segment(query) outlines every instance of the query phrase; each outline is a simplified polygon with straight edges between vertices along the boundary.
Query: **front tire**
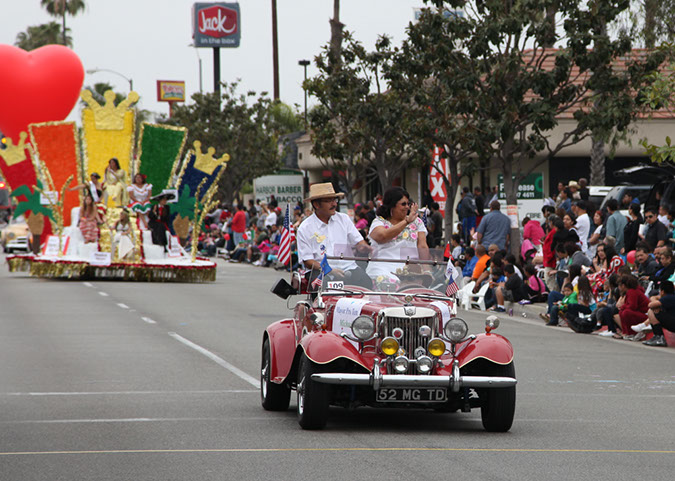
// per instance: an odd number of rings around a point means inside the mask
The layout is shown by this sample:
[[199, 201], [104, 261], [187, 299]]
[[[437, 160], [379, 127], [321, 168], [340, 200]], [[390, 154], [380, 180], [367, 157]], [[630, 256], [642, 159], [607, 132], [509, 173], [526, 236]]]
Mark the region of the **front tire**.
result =
[[271, 382], [270, 374], [271, 372], [271, 352], [269, 338], [263, 342], [260, 382], [261, 402], [264, 409], [270, 411], [284, 411], [288, 409], [290, 401], [290, 397], [291, 391], [287, 384], [278, 384]]
[[311, 375], [320, 371], [316, 365], [303, 353], [300, 360], [297, 387], [297, 406], [298, 422], [303, 429], [312, 430], [323, 429], [327, 422], [329, 404], [328, 393], [328, 386], [311, 380]]
[[[505, 388], [482, 389], [479, 394], [481, 401], [481, 413], [482, 423], [486, 431], [491, 432], [506, 432], [511, 428], [515, 412], [516, 396], [516, 386]], [[504, 366], [495, 365], [485, 375], [493, 376], [510, 377], [515, 378], [515, 368], [513, 362]]]

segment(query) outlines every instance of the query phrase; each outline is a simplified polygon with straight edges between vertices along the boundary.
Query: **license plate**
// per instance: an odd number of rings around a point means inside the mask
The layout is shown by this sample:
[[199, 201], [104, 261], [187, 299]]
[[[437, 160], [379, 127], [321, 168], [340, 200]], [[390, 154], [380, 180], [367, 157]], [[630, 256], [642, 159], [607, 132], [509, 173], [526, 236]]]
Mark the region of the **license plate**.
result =
[[326, 286], [328, 290], [329, 289], [344, 289], [344, 282], [342, 281], [328, 281]]
[[377, 391], [377, 402], [443, 402], [447, 401], [447, 388], [384, 388]]

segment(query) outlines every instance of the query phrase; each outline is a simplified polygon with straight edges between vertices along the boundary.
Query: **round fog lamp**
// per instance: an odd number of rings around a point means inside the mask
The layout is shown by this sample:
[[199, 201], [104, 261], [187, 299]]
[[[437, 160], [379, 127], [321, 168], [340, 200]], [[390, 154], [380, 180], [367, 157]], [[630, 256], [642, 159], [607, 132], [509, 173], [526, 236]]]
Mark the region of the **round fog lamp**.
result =
[[444, 329], [444, 334], [451, 342], [456, 343], [461, 341], [465, 339], [468, 333], [468, 327], [465, 321], [459, 318], [453, 318], [445, 324]]
[[396, 339], [400, 339], [403, 337], [404, 333], [403, 329], [399, 327], [397, 327], [393, 329], [392, 334]]
[[404, 356], [400, 356], [396, 357], [393, 363], [394, 370], [398, 373], [403, 373], [407, 372], [409, 364], [409, 360]]
[[355, 337], [362, 341], [370, 339], [374, 333], [375, 329], [375, 324], [371, 317], [363, 315], [356, 318], [353, 322], [351, 328], [353, 333]]
[[429, 343], [427, 349], [430, 354], [435, 357], [440, 357], [445, 353], [446, 347], [444, 341], [440, 339], [432, 339]]
[[397, 340], [392, 337], [388, 337], [382, 340], [381, 349], [384, 354], [388, 356], [393, 356], [398, 352], [399, 348], [399, 344]]
[[417, 359], [417, 368], [419, 372], [419, 373], [424, 374], [429, 373], [431, 370], [433, 366], [433, 361], [430, 357], [426, 356], [422, 356], [418, 358]]

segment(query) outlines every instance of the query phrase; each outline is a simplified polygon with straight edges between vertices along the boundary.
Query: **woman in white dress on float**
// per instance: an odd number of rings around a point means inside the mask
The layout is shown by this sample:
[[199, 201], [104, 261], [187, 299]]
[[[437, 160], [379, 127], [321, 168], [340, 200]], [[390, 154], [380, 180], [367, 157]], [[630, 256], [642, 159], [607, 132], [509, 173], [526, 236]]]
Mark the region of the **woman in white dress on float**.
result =
[[[377, 210], [377, 217], [372, 221], [368, 236], [373, 247], [372, 258], [377, 259], [417, 259], [419, 250], [428, 248], [426, 240], [427, 230], [422, 221], [417, 214], [418, 205], [410, 200], [410, 194], [401, 187], [392, 187], [385, 192], [382, 200], [382, 204]], [[397, 284], [401, 281], [396, 274], [397, 269], [404, 269], [405, 263], [369, 262], [366, 272], [377, 284]]]
[[146, 176], [139, 173], [134, 176], [134, 182], [128, 188], [129, 197], [131, 202], [129, 208], [137, 213], [138, 227], [145, 230], [148, 230], [148, 214], [152, 206], [150, 199], [153, 185], [146, 182]]

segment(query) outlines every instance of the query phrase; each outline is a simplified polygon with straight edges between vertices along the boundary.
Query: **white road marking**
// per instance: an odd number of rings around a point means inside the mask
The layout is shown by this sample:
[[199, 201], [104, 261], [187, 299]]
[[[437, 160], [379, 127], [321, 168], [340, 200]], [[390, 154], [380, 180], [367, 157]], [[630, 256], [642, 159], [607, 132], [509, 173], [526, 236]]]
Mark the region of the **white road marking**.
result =
[[83, 282], [83, 285], [87, 287], [94, 287], [93, 284], [92, 284], [89, 282]]
[[62, 396], [66, 397], [73, 396], [100, 396], [123, 395], [202, 395], [240, 393], [257, 393], [259, 390], [245, 389], [234, 389], [232, 390], [174, 391], [111, 391], [89, 392], [18, 392], [0, 393], [0, 396], [33, 397], [57, 397]]
[[156, 324], [156, 321], [155, 321], [150, 318], [146, 317], [142, 317], [141, 319], [145, 322], [149, 324]]
[[106, 297], [109, 295], [105, 292], [101, 291], [97, 292], [99, 293], [99, 295]]
[[251, 376], [213, 353], [174, 332], [169, 332], [170, 336], [189, 347], [197, 351], [231, 372], [237, 376], [255, 387], [259, 387], [259, 380]]
[[129, 309], [129, 306], [125, 305], [127, 304], [121, 303], [117, 303], [117, 305], [121, 308], [125, 309]]

